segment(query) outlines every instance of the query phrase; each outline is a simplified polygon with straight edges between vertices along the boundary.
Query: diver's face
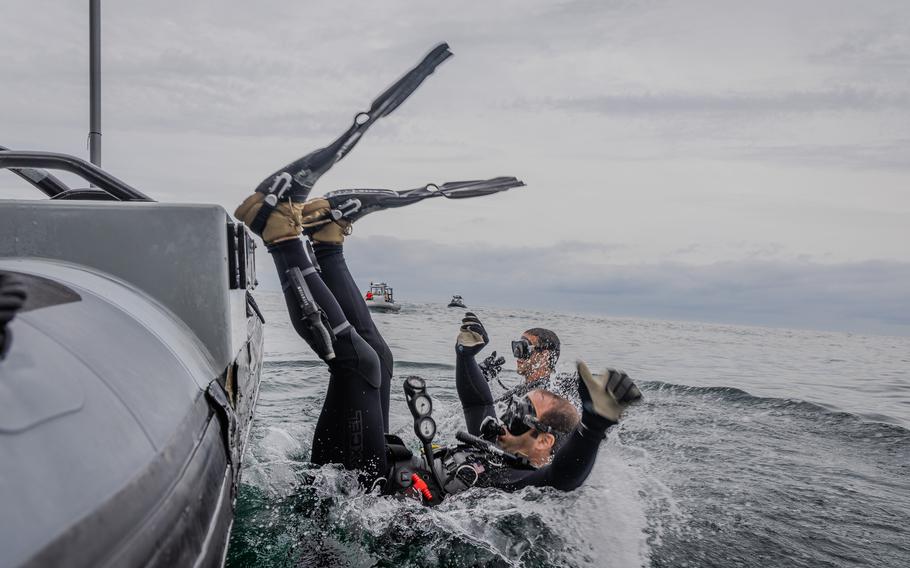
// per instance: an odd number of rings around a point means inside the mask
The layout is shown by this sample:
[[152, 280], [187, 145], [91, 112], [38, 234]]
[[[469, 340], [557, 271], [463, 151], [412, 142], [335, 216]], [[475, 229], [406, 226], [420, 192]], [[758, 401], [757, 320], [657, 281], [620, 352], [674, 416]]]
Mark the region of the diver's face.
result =
[[529, 358], [521, 359], [516, 359], [516, 370], [518, 374], [526, 378], [526, 380], [534, 380], [550, 373], [550, 354], [549, 350], [538, 350], [538, 337], [526, 333], [521, 336], [528, 340], [532, 346], [532, 352]]
[[[511, 434], [507, 429], [503, 429], [503, 433], [497, 439], [499, 447], [511, 453], [521, 453], [528, 457], [532, 464], [539, 466], [548, 463], [551, 455], [551, 449], [556, 440], [551, 434], [536, 432], [532, 429], [518, 436]], [[549, 410], [550, 404], [538, 393], [533, 391], [527, 395], [535, 410], [536, 415], [540, 416]]]

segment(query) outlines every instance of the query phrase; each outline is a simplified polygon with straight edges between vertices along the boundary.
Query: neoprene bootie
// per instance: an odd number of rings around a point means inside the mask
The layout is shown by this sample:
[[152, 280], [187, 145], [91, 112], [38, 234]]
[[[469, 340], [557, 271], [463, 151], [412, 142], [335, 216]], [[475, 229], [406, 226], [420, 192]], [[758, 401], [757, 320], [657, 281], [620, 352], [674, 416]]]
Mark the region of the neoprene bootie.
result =
[[275, 206], [269, 215], [264, 227], [260, 230], [254, 229], [254, 223], [258, 214], [263, 207], [266, 195], [260, 193], [254, 193], [245, 199], [235, 210], [234, 216], [256, 232], [262, 238], [266, 245], [269, 245], [299, 237], [301, 228], [299, 211], [294, 207], [298, 204], [287, 201], [282, 201]]
[[308, 208], [307, 213], [302, 219], [302, 229], [304, 234], [308, 235], [314, 243], [331, 244], [339, 245], [343, 244], [345, 237], [350, 235], [352, 230], [352, 221], [345, 219], [337, 219], [332, 216], [330, 203], [325, 198], [318, 198], [307, 202]]

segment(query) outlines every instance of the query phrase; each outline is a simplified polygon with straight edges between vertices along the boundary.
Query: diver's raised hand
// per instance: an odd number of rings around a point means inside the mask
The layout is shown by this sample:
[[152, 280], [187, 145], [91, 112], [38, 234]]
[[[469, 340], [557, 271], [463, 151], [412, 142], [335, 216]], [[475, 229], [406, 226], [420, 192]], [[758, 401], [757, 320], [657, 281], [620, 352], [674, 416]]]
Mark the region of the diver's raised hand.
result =
[[482, 350], [489, 343], [489, 337], [483, 325], [474, 313], [470, 312], [466, 312], [464, 317], [456, 339], [456, 351], [460, 354], [474, 355]]
[[621, 370], [609, 369], [604, 373], [609, 375], [607, 383], [607, 388], [613, 393], [614, 397], [620, 404], [625, 406], [634, 401], [639, 400], [642, 396], [641, 392], [626, 372]]
[[631, 380], [624, 372], [613, 369], [608, 369], [602, 374], [592, 374], [586, 364], [582, 361], [577, 361], [577, 368], [579, 377], [578, 386], [584, 412], [605, 419], [611, 423], [618, 423], [623, 408], [608, 385], [612, 382], [616, 384], [622, 382], [623, 375], [631, 384]]

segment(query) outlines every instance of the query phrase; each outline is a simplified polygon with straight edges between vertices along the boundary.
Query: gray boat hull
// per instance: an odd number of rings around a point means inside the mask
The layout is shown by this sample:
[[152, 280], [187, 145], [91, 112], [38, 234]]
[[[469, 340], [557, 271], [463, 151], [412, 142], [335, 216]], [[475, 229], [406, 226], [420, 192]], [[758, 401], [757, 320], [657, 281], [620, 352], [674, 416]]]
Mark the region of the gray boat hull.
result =
[[375, 299], [365, 301], [367, 306], [371, 311], [380, 312], [399, 312], [401, 309], [401, 305], [393, 302], [390, 303], [380, 299], [379, 300]]
[[0, 566], [221, 566], [224, 561], [243, 455], [258, 394], [262, 353], [262, 324], [246, 297], [256, 278], [248, 255], [236, 254], [238, 230], [220, 207], [147, 204], [43, 202], [0, 202], [0, 269], [25, 283], [30, 298], [7, 327], [13, 338], [0, 368], [0, 512]]

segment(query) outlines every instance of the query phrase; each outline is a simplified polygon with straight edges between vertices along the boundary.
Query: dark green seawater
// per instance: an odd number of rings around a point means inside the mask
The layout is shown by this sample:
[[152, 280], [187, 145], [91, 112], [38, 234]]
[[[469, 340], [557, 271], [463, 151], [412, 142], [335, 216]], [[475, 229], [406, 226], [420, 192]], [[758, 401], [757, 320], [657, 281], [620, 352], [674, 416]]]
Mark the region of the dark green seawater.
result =
[[[328, 373], [290, 329], [280, 296], [259, 294], [267, 318], [266, 359], [257, 416], [246, 461], [228, 558], [229, 567], [326, 566], [577, 566], [910, 567], [910, 339], [563, 314], [475, 307], [492, 335], [490, 350], [508, 351], [508, 342], [528, 327], [541, 326], [556, 330], [564, 344], [560, 370], [571, 370], [574, 359], [583, 358], [593, 367], [622, 367], [641, 384], [646, 401], [631, 408], [603, 445], [594, 470], [586, 485], [572, 494], [533, 488], [513, 494], [475, 489], [433, 508], [365, 493], [349, 473], [334, 467], [315, 468], [307, 463], [313, 429], [321, 404]], [[400, 314], [377, 314], [376, 319], [396, 357], [391, 430], [416, 445], [398, 377], [416, 373], [427, 378], [442, 441], [450, 441], [463, 424], [454, 386], [453, 341], [462, 312], [444, 307], [440, 305], [406, 305]], [[514, 385], [519, 377], [511, 370], [501, 378]]]

